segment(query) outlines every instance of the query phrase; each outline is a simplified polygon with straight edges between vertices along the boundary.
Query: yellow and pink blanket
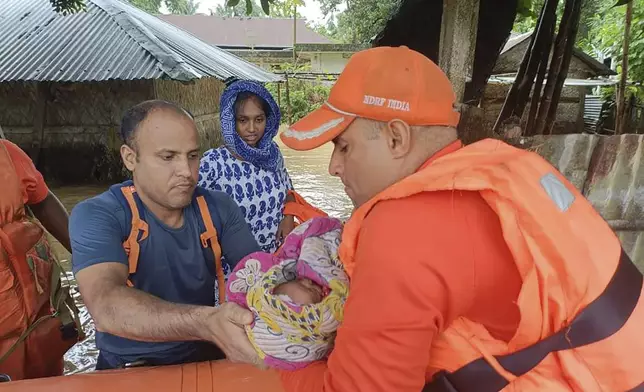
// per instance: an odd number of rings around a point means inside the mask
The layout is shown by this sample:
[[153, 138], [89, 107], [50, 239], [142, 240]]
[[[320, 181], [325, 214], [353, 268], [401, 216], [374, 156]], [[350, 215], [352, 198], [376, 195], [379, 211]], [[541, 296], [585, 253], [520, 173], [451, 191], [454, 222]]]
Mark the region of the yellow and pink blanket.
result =
[[[343, 310], [349, 289], [349, 280], [338, 258], [338, 250], [341, 238], [342, 224], [339, 220], [327, 217], [318, 217], [307, 221], [298, 226], [287, 236], [283, 245], [275, 254], [259, 252], [251, 254], [239, 262], [228, 279], [227, 290], [228, 300], [251, 310], [255, 316], [255, 322], [246, 328], [249, 339], [266, 365], [276, 368], [294, 370], [326, 357], [332, 349], [336, 331], [343, 318]], [[322, 287], [326, 294], [320, 303], [309, 305], [300, 305], [272, 293], [277, 285], [292, 281], [298, 278], [307, 278]]]

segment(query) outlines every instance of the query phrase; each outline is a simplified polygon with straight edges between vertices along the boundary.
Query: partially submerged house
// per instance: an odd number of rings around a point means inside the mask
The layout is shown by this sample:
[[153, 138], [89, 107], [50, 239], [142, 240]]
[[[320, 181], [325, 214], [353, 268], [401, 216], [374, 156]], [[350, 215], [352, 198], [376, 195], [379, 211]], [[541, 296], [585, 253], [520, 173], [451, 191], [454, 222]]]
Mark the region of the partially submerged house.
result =
[[[294, 46], [299, 64], [310, 65], [311, 72], [318, 73], [339, 74], [353, 53], [366, 47], [361, 45], [336, 44], [329, 39], [310, 28], [303, 19], [297, 19], [295, 25], [293, 19], [281, 18], [225, 17], [210, 15], [198, 14], [196, 15], [159, 15], [160, 18], [194, 35], [204, 41], [250, 61], [267, 69], [276, 70], [284, 63], [292, 63]], [[294, 44], [294, 29], [296, 39]]]
[[0, 123], [6, 136], [28, 152], [49, 180], [54, 179], [67, 183], [111, 180], [121, 177], [121, 166], [117, 148], [120, 144], [118, 137], [119, 122], [126, 109], [142, 101], [156, 98], [176, 102], [194, 114], [204, 148], [220, 144], [218, 112], [219, 100], [226, 80], [233, 78], [272, 82], [281, 78], [227, 52], [208, 44], [172, 25], [119, 0], [86, 0], [86, 11], [64, 16], [54, 11], [49, 0], [5, 0], [0, 11]]
[[[607, 78], [617, 74], [607, 66], [590, 56], [578, 48], [574, 48], [571, 59], [568, 73], [557, 109], [556, 121], [553, 128], [553, 133], [557, 134], [570, 133], [580, 133], [584, 128], [584, 117], [586, 96], [591, 93], [592, 88], [599, 86], [608, 86], [616, 83], [616, 79]], [[502, 50], [493, 69], [492, 74], [485, 89], [481, 103], [481, 107], [485, 110], [485, 120], [488, 126], [492, 127], [500, 112], [510, 87], [514, 81], [524, 55], [528, 49], [532, 32], [520, 34], [513, 33]], [[528, 113], [528, 109], [524, 113], [525, 118]], [[593, 108], [597, 104], [593, 101]]]

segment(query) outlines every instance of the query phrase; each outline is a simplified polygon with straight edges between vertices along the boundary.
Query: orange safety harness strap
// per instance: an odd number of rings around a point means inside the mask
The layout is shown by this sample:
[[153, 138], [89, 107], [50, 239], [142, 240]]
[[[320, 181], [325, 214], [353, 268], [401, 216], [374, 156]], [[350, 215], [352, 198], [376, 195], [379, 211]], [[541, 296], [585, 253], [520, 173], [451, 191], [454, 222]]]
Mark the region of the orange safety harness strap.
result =
[[[139, 241], [144, 241], [147, 237], [149, 232], [147, 223], [141, 219], [140, 212], [134, 198], [135, 188], [132, 186], [125, 186], [120, 188], [123, 195], [129, 205], [132, 216], [130, 234], [123, 244], [124, 249], [128, 257], [129, 275], [136, 273], [140, 252]], [[133, 287], [132, 281], [128, 277], [127, 284], [128, 286]], [[141, 238], [139, 240], [139, 233], [142, 232]]]
[[[132, 215], [131, 224], [131, 229], [128, 237], [123, 243], [123, 247], [128, 257], [129, 275], [134, 274], [137, 269], [138, 261], [140, 254], [140, 247], [139, 242], [145, 240], [148, 236], [149, 232], [148, 225], [141, 217], [134, 195], [136, 191], [134, 186], [122, 186], [120, 190], [126, 200]], [[221, 248], [218, 241], [217, 231], [214, 224], [204, 196], [198, 196], [196, 199], [200, 214], [206, 230], [200, 236], [201, 243], [204, 248], [210, 247], [214, 257], [216, 274], [218, 286], [220, 302], [223, 303], [225, 298], [225, 278], [221, 258]], [[128, 277], [127, 284], [129, 287], [133, 287], [133, 282]]]
[[206, 229], [206, 231], [200, 235], [201, 243], [204, 248], [208, 247], [208, 241], [210, 241], [210, 247], [213, 253], [215, 262], [216, 276], [218, 283], [219, 298], [220, 304], [225, 303], [225, 278], [221, 260], [221, 248], [219, 244], [216, 230], [204, 196], [197, 196], [197, 202], [202, 219]]
[[289, 191], [288, 194], [293, 196], [295, 200], [290, 202], [285, 203], [283, 214], [286, 215], [290, 215], [294, 216], [298, 219], [300, 223], [304, 222], [315, 217], [327, 217], [328, 215], [323, 211], [313, 206], [307, 202], [304, 198], [294, 191]]
[[[557, 333], [517, 352], [501, 356], [494, 357], [503, 368], [517, 377], [526, 374], [535, 367], [550, 353], [585, 346], [608, 338], [621, 329], [630, 317], [639, 301], [643, 283], [643, 277], [623, 249], [616, 271], [602, 294], [592, 302], [572, 320], [571, 324]], [[451, 373], [443, 371], [436, 374], [433, 380], [426, 385], [421, 392], [498, 392], [510, 383], [484, 358], [480, 358]], [[644, 392], [644, 384], [642, 384], [629, 392]]]

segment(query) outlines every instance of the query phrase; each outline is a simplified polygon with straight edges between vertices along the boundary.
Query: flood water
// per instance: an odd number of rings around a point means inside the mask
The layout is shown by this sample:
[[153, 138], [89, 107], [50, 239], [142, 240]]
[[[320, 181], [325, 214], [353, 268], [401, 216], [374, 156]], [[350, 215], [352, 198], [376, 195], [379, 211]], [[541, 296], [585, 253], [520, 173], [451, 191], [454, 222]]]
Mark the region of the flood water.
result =
[[[336, 178], [329, 176], [327, 169], [332, 146], [328, 145], [314, 151], [302, 152], [291, 150], [285, 147], [279, 141], [284, 157], [295, 188], [307, 201], [335, 217], [343, 219], [349, 217], [352, 207], [344, 192], [342, 183]], [[87, 338], [68, 351], [65, 357], [65, 374], [72, 374], [92, 371], [95, 365], [97, 352], [94, 340], [94, 327], [93, 322], [82, 301], [73, 276], [70, 271], [70, 255], [58, 244], [54, 242], [54, 249], [58, 256], [63, 262], [72, 293], [81, 312], [81, 318]], [[85, 199], [96, 195], [106, 190], [107, 186], [71, 186], [52, 189], [70, 212], [77, 203]]]

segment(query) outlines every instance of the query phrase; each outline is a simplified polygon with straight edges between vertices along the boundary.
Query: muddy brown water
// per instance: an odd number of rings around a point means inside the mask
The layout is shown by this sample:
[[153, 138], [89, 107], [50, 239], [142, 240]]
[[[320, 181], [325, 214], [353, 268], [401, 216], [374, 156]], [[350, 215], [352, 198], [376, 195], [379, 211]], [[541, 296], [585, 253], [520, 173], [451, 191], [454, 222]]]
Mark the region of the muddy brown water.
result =
[[[332, 146], [327, 145], [317, 150], [305, 152], [300, 152], [289, 149], [280, 144], [292, 180], [297, 191], [310, 202], [333, 216], [344, 219], [349, 216], [352, 208], [351, 204], [344, 191], [342, 183], [336, 178], [329, 176], [327, 169]], [[85, 330], [87, 338], [70, 349], [65, 356], [65, 374], [71, 374], [87, 372], [94, 369], [98, 352], [95, 345], [95, 333], [92, 319], [83, 303], [71, 270], [70, 254], [54, 241], [54, 249], [66, 270], [66, 278], [71, 286], [71, 290], [81, 313], [81, 320]], [[79, 202], [107, 190], [107, 186], [67, 186], [52, 189], [61, 200], [69, 212]]]

